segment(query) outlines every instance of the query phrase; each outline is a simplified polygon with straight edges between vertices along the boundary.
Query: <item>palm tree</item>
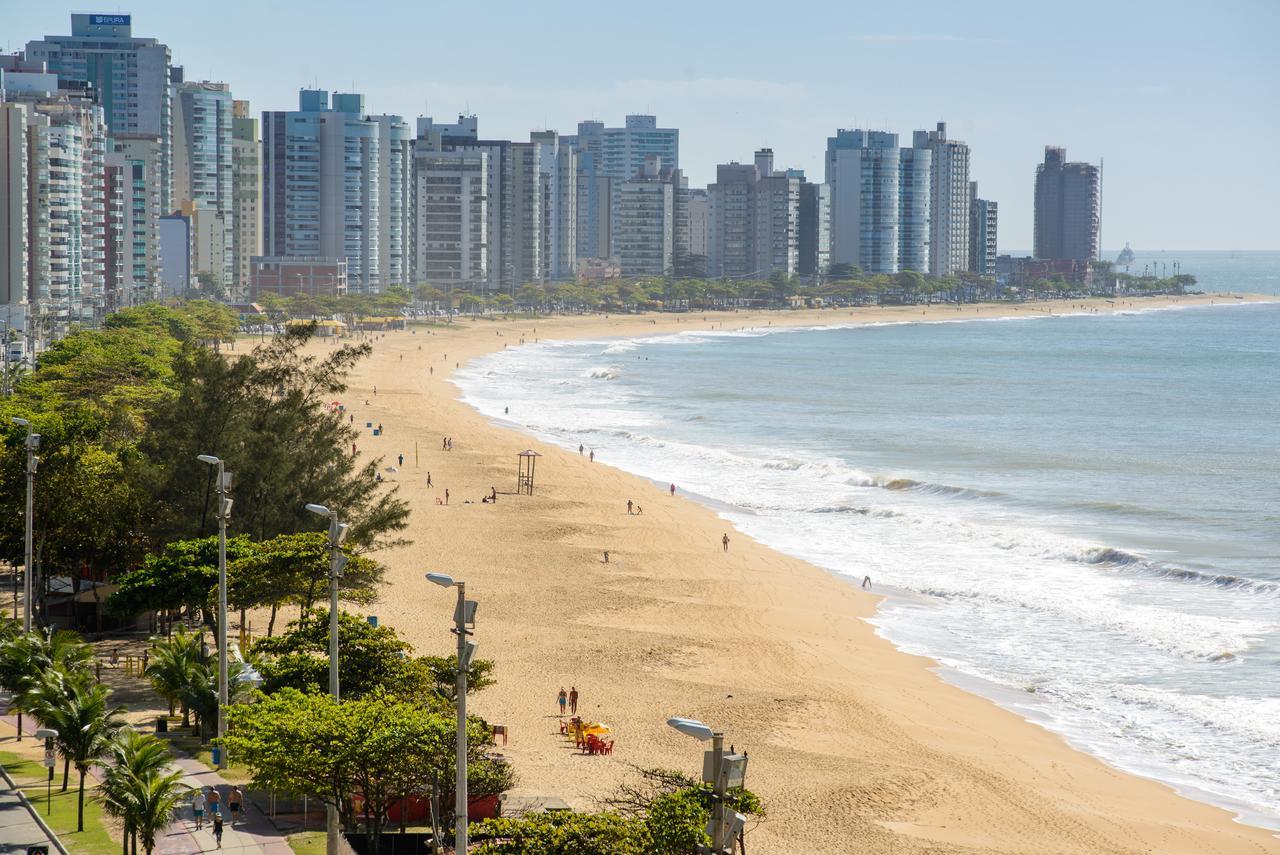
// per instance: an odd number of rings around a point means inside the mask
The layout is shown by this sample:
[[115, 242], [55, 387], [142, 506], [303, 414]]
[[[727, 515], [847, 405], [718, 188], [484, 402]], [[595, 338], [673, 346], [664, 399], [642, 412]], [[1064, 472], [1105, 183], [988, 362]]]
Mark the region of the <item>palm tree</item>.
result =
[[185, 699], [190, 694], [190, 687], [196, 678], [195, 671], [200, 665], [203, 658], [200, 636], [180, 626], [170, 639], [154, 641], [154, 654], [151, 658], [145, 672], [156, 691], [169, 701], [171, 715], [174, 710], [175, 703], [182, 703], [183, 727], [190, 725], [190, 709]]
[[[207, 740], [210, 734], [210, 725], [216, 722], [218, 703], [217, 683], [218, 671], [217, 662], [200, 662], [193, 671], [193, 678], [183, 698], [184, 705], [196, 712], [202, 742]], [[228, 704], [234, 704], [247, 698], [253, 690], [253, 685], [242, 678], [249, 666], [244, 662], [232, 659], [228, 663]]]
[[67, 674], [57, 669], [51, 669], [24, 695], [24, 705], [45, 726], [57, 731], [56, 742], [64, 758], [64, 792], [66, 788], [67, 764], [74, 765], [78, 773], [78, 831], [83, 831], [84, 784], [85, 777], [93, 763], [108, 751], [115, 736], [124, 725], [124, 706], [108, 708], [109, 690], [86, 673]]
[[[109, 748], [110, 763], [100, 763], [102, 779], [98, 797], [106, 813], [120, 820], [124, 829], [123, 855], [128, 855], [131, 838], [136, 853], [138, 835], [153, 846], [155, 834], [168, 820], [168, 815], [154, 806], [159, 794], [150, 779], [172, 779], [171, 789], [176, 786], [179, 796], [188, 788], [176, 782], [181, 778], [181, 772], [170, 769], [170, 755], [165, 745], [154, 736], [140, 734], [129, 728], [123, 728]], [[164, 822], [158, 827], [147, 825], [162, 818]]]
[[45, 672], [54, 669], [67, 674], [78, 673], [88, 674], [93, 657], [92, 649], [73, 632], [47, 629], [23, 633], [16, 633], [0, 642], [0, 686], [11, 693], [11, 702], [18, 712], [18, 736], [22, 734], [22, 715], [25, 710], [24, 697], [31, 688], [38, 683]]
[[139, 779], [137, 790], [137, 812], [135, 820], [135, 829], [140, 839], [146, 855], [151, 855], [156, 843], [156, 834], [171, 822], [175, 811], [190, 789], [180, 781], [184, 774], [179, 770], [175, 769], [164, 773], [156, 772]]

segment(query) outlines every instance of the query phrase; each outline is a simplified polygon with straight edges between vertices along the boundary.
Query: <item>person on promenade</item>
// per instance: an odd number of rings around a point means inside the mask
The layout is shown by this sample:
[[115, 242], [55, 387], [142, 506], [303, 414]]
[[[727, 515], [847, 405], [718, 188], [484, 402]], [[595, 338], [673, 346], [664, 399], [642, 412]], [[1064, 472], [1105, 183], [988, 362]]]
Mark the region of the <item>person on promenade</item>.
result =
[[558, 702], [560, 715], [564, 717], [566, 710], [567, 698], [567, 694], [563, 686], [558, 693]]
[[571, 687], [569, 697], [570, 713], [576, 715], [577, 711], [579, 694], [575, 687]]
[[202, 829], [206, 805], [206, 800], [203, 791], [197, 790], [192, 800], [193, 815], [195, 822], [195, 827], [197, 831]]
[[212, 820], [213, 824], [212, 829], [216, 844], [217, 849], [222, 849], [222, 840], [224, 828], [223, 820], [221, 814], [214, 814]]
[[237, 785], [232, 791], [229, 796], [228, 803], [229, 811], [232, 824], [243, 819], [243, 793]]
[[728, 535], [726, 531], [722, 538], [722, 543], [723, 551], [726, 552], [729, 550], [729, 544], [730, 540]]

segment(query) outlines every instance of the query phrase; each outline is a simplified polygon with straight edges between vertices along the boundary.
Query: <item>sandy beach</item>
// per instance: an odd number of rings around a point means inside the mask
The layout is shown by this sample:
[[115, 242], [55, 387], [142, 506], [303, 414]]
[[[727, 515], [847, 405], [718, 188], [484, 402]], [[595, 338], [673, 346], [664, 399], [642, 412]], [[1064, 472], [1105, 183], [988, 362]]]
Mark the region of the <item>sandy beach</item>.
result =
[[[585, 810], [634, 773], [632, 765], [700, 771], [702, 746], [664, 724], [669, 715], [693, 716], [724, 731], [728, 743], [751, 754], [746, 784], [763, 797], [770, 815], [746, 837], [751, 853], [1031, 853], [1280, 853], [1280, 838], [1237, 822], [1224, 810], [1181, 797], [1163, 784], [1122, 773], [1067, 745], [1061, 738], [939, 678], [930, 660], [903, 654], [875, 634], [868, 622], [878, 598], [813, 565], [779, 554], [736, 533], [708, 507], [608, 465], [495, 425], [459, 401], [450, 371], [476, 356], [525, 341], [765, 326], [930, 320], [1138, 308], [1238, 301], [1232, 296], [1161, 298], [1011, 306], [952, 306], [458, 321], [379, 336], [343, 400], [358, 424], [383, 424], [383, 436], [363, 430], [358, 453], [405, 463], [387, 476], [413, 506], [405, 547], [377, 555], [389, 566], [387, 589], [369, 612], [394, 627], [422, 652], [449, 653], [452, 595], [422, 579], [432, 569], [466, 580], [468, 596], [479, 601], [476, 635], [481, 656], [495, 660], [497, 684], [473, 697], [472, 710], [510, 730], [505, 750], [519, 771], [518, 794], [553, 795]], [[617, 746], [612, 756], [582, 756], [558, 734], [557, 691], [574, 685], [581, 693], [580, 714], [613, 727]], [[517, 451], [538, 450], [536, 494], [515, 496]], [[627, 515], [628, 499], [643, 505], [644, 515]], [[497, 504], [479, 502], [495, 487]]]

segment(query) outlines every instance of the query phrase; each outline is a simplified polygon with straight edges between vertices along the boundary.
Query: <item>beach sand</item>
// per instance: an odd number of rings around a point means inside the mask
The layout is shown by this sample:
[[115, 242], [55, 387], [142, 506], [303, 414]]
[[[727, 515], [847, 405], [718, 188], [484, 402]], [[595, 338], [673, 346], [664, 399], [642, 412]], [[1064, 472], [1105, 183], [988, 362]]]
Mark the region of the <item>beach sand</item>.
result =
[[[756, 326], [945, 319], [1074, 311], [1063, 302], [1036, 306], [920, 307], [458, 321], [379, 337], [343, 400], [358, 424], [384, 424], [382, 437], [363, 430], [358, 453], [405, 463], [387, 476], [414, 507], [407, 534], [413, 544], [377, 555], [390, 566], [382, 601], [367, 609], [425, 653], [450, 653], [453, 594], [424, 581], [424, 571], [442, 571], [466, 581], [468, 596], [479, 602], [475, 639], [481, 656], [495, 660], [497, 684], [474, 696], [469, 709], [511, 732], [505, 750], [519, 773], [518, 794], [555, 795], [584, 810], [635, 774], [632, 765], [700, 772], [703, 744], [677, 733], [663, 723], [673, 714], [698, 718], [725, 732], [726, 743], [750, 753], [747, 783], [767, 804], [768, 817], [746, 836], [750, 853], [1115, 853], [1280, 853], [1280, 840], [1265, 830], [1240, 825], [1224, 810], [1181, 797], [1164, 785], [1117, 771], [991, 702], [943, 682], [931, 661], [899, 652], [867, 625], [878, 598], [816, 567], [773, 551], [735, 532], [709, 508], [610, 466], [497, 426], [462, 403], [448, 377], [457, 363], [520, 341]], [[580, 714], [613, 727], [617, 745], [612, 756], [581, 756], [558, 733], [556, 693], [575, 685], [581, 694]], [[534, 496], [515, 496], [517, 453], [528, 447], [540, 452]], [[1133, 308], [1200, 302], [1185, 298], [1133, 299]], [[626, 514], [628, 498], [644, 506], [642, 517]], [[1131, 307], [1098, 300], [1089, 304], [1103, 311]], [[499, 494], [496, 505], [479, 503], [493, 486]], [[445, 436], [454, 438], [451, 453], [440, 449]], [[435, 504], [449, 488], [449, 507]]]

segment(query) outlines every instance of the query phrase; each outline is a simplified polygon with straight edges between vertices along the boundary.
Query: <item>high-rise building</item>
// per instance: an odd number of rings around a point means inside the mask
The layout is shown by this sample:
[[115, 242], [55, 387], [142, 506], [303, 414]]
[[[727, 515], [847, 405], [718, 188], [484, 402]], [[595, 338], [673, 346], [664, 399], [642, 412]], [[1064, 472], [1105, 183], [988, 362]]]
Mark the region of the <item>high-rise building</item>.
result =
[[1034, 254], [1036, 258], [1088, 261], [1097, 259], [1099, 250], [1099, 168], [1091, 164], [1080, 162], [1066, 162], [1066, 148], [1046, 146], [1044, 162], [1037, 166], [1034, 203]]
[[125, 257], [124, 282], [119, 305], [134, 305], [159, 296], [161, 270], [159, 220], [164, 213], [161, 203], [161, 169], [164, 147], [159, 137], [134, 136], [112, 138], [113, 153], [124, 161], [126, 168], [122, 184], [125, 250], [121, 254]]
[[661, 159], [658, 155], [649, 155], [640, 174], [620, 183], [618, 208], [614, 217], [616, 254], [623, 276], [665, 276], [673, 271], [675, 240], [675, 199], [677, 182], [672, 182], [670, 170], [664, 177]]
[[379, 245], [379, 278], [384, 287], [393, 285], [410, 286], [414, 283], [414, 229], [412, 220], [414, 208], [413, 197], [413, 134], [407, 122], [399, 115], [379, 115], [368, 117], [379, 124], [379, 171], [378, 214], [381, 238]]
[[543, 208], [542, 221], [541, 273], [539, 279], [543, 281], [557, 281], [573, 279], [577, 255], [577, 211], [578, 191], [577, 182], [578, 162], [574, 147], [566, 142], [553, 130], [531, 132], [531, 143], [539, 148], [538, 158], [542, 187], [541, 192]]
[[262, 202], [261, 146], [257, 119], [251, 115], [248, 101], [238, 100], [233, 102], [232, 131], [232, 145], [233, 203], [235, 228], [232, 244], [233, 268], [233, 284], [237, 295], [243, 297], [249, 293], [251, 269], [250, 258], [262, 255], [261, 209]]
[[299, 111], [263, 112], [263, 197], [264, 253], [271, 257], [345, 258], [351, 291], [375, 293], [381, 288], [381, 151], [379, 122], [364, 115], [363, 95], [334, 92], [331, 102], [327, 90], [303, 90], [299, 94]]
[[809, 182], [801, 178], [799, 203], [798, 272], [801, 276], [813, 278], [825, 275], [830, 265], [831, 234], [830, 229], [830, 190], [827, 184]]
[[932, 158], [933, 152], [928, 148], [900, 148], [898, 254], [898, 270], [929, 271], [930, 255], [930, 229]]
[[488, 283], [488, 201], [489, 152], [482, 150], [439, 151], [423, 144], [415, 149], [416, 207], [415, 226], [416, 270], [419, 278], [430, 283], [469, 286]]
[[[217, 290], [223, 291], [231, 287], [234, 277], [235, 204], [234, 191], [232, 94], [226, 83], [203, 81], [181, 81], [174, 84], [173, 123], [173, 167], [175, 208], [191, 216], [194, 239], [191, 263], [193, 274], [211, 277]], [[181, 76], [176, 66], [174, 76]]]
[[929, 241], [928, 271], [936, 276], [945, 276], [969, 269], [969, 193], [970, 149], [964, 142], [948, 139], [945, 122], [938, 122], [934, 131], [916, 131], [913, 136], [913, 148], [932, 151], [930, 184]]
[[[618, 206], [621, 183], [643, 173], [647, 156], [658, 156], [665, 169], [679, 170], [679, 131], [673, 128], [658, 128], [655, 115], [627, 115], [623, 127], [608, 128], [598, 121], [579, 122], [576, 135], [563, 137], [563, 142], [573, 146], [580, 159], [579, 199], [587, 201], [587, 206], [579, 211], [579, 257], [599, 257], [598, 250], [607, 246], [612, 254], [616, 243], [613, 232]], [[686, 209], [681, 199], [676, 198], [676, 256], [688, 252]], [[610, 200], [607, 206], [592, 204], [604, 198]], [[677, 197], [682, 194], [677, 185]]]
[[690, 235], [688, 252], [692, 256], [697, 256], [705, 259], [708, 251], [708, 228], [710, 200], [706, 189], [694, 189], [689, 192], [688, 207], [687, 205]]
[[429, 117], [418, 118], [418, 150], [477, 152], [486, 152], [487, 225], [486, 234], [488, 256], [486, 288], [508, 290], [520, 284], [539, 281], [543, 273], [542, 256], [544, 203], [542, 198], [544, 186], [540, 144], [479, 139], [476, 116], [460, 117], [456, 124], [437, 123]]
[[897, 135], [888, 132], [840, 129], [834, 137], [828, 138], [826, 157], [826, 179], [831, 195], [831, 263], [852, 264], [868, 273], [894, 273], [899, 270], [900, 180], [902, 165]]
[[709, 207], [707, 249], [707, 274], [713, 277], [744, 278], [766, 278], [776, 271], [792, 276], [798, 272], [799, 256], [800, 177], [773, 170], [773, 150], [763, 149], [757, 152], [754, 164], [725, 163], [717, 167], [717, 181], [708, 187]]
[[104, 14], [72, 13], [70, 36], [47, 35], [43, 39], [27, 42], [27, 59], [44, 63], [62, 81], [86, 81], [97, 94], [104, 111], [106, 124], [112, 136], [146, 136], [160, 138], [162, 146], [160, 168], [162, 210], [172, 210], [172, 144], [169, 47], [152, 38], [137, 38], [132, 35], [131, 16], [127, 14]]
[[998, 211], [996, 201], [978, 198], [978, 182], [970, 182], [970, 253], [970, 272], [985, 276], [994, 276], [997, 254], [997, 229]]
[[[28, 108], [26, 104], [0, 102], [0, 303], [7, 307], [26, 305], [29, 285], [29, 177]], [[9, 329], [1, 331], [7, 337]], [[7, 359], [7, 351], [2, 358]]]

